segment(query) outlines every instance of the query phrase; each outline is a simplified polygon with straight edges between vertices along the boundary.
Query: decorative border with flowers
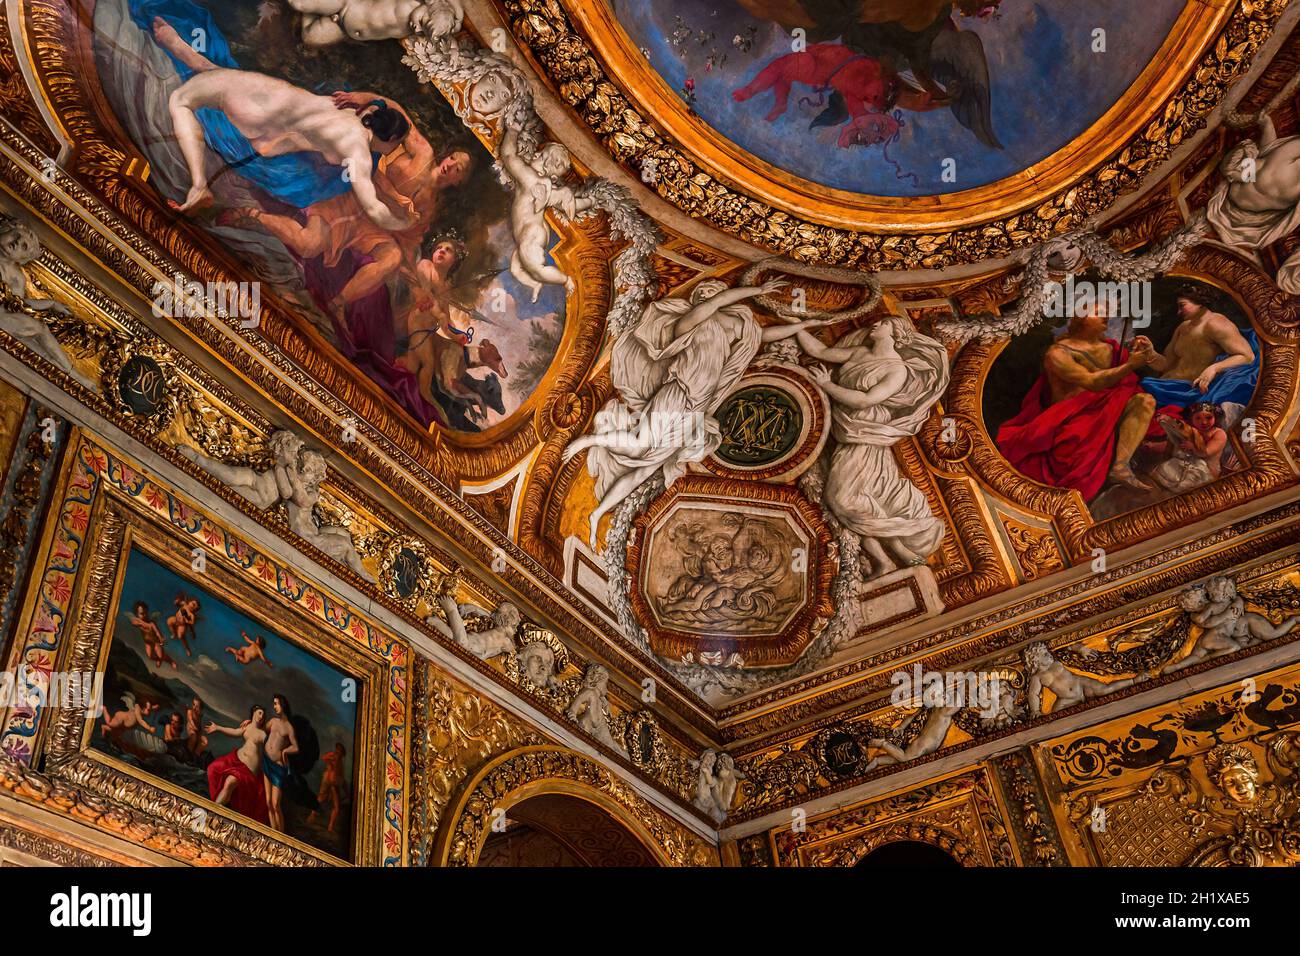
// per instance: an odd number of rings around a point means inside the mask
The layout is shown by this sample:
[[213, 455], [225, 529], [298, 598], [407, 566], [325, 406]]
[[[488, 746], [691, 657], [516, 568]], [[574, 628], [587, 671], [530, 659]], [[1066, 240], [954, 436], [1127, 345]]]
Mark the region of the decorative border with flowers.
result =
[[167, 526], [261, 590], [270, 592], [354, 645], [382, 659], [387, 685], [383, 708], [383, 761], [382, 866], [400, 866], [405, 858], [407, 825], [408, 673], [411, 649], [369, 622], [354, 609], [252, 545], [196, 507], [184, 501], [123, 458], [82, 436], [74, 438], [51, 513], [58, 517], [48, 524], [28, 603], [10, 664], [27, 678], [28, 705], [7, 710], [0, 726], [0, 753], [29, 766], [41, 750], [38, 738], [42, 707], [29, 702], [43, 700], [55, 662], [68, 639], [78, 578], [86, 567], [87, 533], [108, 489], [127, 499], [143, 514]]

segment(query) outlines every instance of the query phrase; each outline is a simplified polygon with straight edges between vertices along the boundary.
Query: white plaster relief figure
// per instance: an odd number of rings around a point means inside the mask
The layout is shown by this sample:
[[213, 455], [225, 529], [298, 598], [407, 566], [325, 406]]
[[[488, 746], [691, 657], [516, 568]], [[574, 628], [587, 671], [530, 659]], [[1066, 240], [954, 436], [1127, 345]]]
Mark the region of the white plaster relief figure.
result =
[[285, 498], [288, 522], [293, 531], [323, 552], [351, 568], [365, 579], [373, 583], [377, 578], [364, 567], [357, 551], [350, 531], [342, 526], [318, 524], [314, 510], [320, 499], [320, 484], [327, 475], [327, 466], [323, 455], [316, 451], [302, 450], [299, 456], [298, 468], [285, 471], [292, 492]]
[[[1221, 242], [1257, 250], [1272, 244], [1290, 233], [1300, 224], [1300, 135], [1278, 138], [1271, 118], [1264, 116], [1259, 121], [1260, 135], [1258, 141], [1247, 140], [1231, 150], [1221, 163], [1220, 170], [1225, 180], [1211, 197], [1206, 210], [1207, 218]], [[1275, 280], [1280, 290], [1293, 295], [1300, 294], [1300, 252], [1294, 252], [1282, 263]]]
[[566, 715], [584, 731], [607, 746], [619, 752], [624, 752], [624, 748], [612, 737], [608, 707], [608, 670], [601, 664], [589, 664], [584, 674], [582, 685], [567, 708]]
[[520, 153], [520, 135], [517, 129], [506, 127], [498, 152], [499, 163], [513, 181], [514, 195], [511, 208], [511, 223], [515, 246], [510, 265], [511, 275], [532, 292], [532, 301], [536, 302], [545, 284], [565, 285], [569, 292], [573, 292], [574, 282], [557, 266], [547, 262], [547, 250], [550, 240], [550, 229], [545, 217], [548, 210], [557, 208], [568, 220], [592, 208], [595, 201], [590, 197], [580, 197], [561, 181], [572, 166], [567, 148], [558, 143], [548, 143], [542, 146], [530, 162], [524, 160]]
[[302, 40], [308, 46], [325, 47], [347, 40], [368, 41], [406, 38], [412, 36], [435, 38], [453, 34], [460, 30], [464, 15], [462, 0], [288, 0], [290, 7], [303, 15]]
[[[17, 218], [0, 213], [0, 278], [11, 294], [22, 300], [23, 307], [34, 312], [48, 312], [70, 317], [72, 313], [68, 306], [53, 300], [29, 298], [27, 278], [22, 269], [39, 258], [42, 248], [38, 238], [28, 224]], [[75, 369], [60, 344], [40, 317], [21, 311], [12, 311], [0, 306], [0, 328], [67, 373], [88, 389], [97, 391], [95, 384]]]
[[891, 449], [896, 442], [917, 433], [949, 383], [948, 353], [941, 343], [917, 332], [907, 318], [892, 315], [873, 325], [849, 333], [830, 348], [805, 332], [798, 332], [798, 342], [811, 357], [840, 366], [835, 373], [817, 366], [811, 371], [831, 401], [834, 447], [822, 494], [822, 504], [841, 525], [858, 536], [873, 565], [872, 576], [884, 575], [903, 565], [921, 565], [938, 548], [946, 528], [933, 514], [923, 493], [901, 474]]
[[1049, 712], [1043, 708], [1042, 694], [1045, 689], [1049, 689], [1057, 696], [1050, 712], [1062, 710], [1086, 700], [1108, 695], [1139, 683], [1145, 677], [1127, 678], [1108, 683], [1086, 675], [1077, 674], [1069, 670], [1055, 658], [1044, 643], [1036, 642], [1025, 649], [1024, 656], [1029, 675], [1029, 679], [1026, 693], [1030, 716], [1036, 717]]
[[[446, 615], [446, 622], [435, 615], [425, 619], [428, 624], [481, 659], [486, 660], [500, 656], [508, 656], [515, 652], [514, 636], [523, 618], [518, 608], [510, 602], [503, 602], [490, 614], [473, 604], [458, 604], [453, 595], [443, 594], [435, 599]], [[492, 626], [486, 630], [471, 632], [466, 629], [464, 619], [469, 615], [490, 617]]]
[[707, 814], [719, 824], [723, 822], [728, 814], [740, 781], [746, 777], [735, 768], [734, 758], [728, 753], [709, 749], [704, 751], [698, 761], [691, 761], [691, 766], [697, 770], [696, 795], [692, 803]]
[[272, 468], [259, 472], [250, 467], [231, 465], [206, 456], [189, 446], [178, 446], [178, 452], [261, 509], [269, 509], [280, 501], [289, 499], [294, 493], [289, 471], [297, 469], [304, 442], [292, 431], [283, 430], [273, 433], [268, 443], [272, 458]]
[[1237, 593], [1235, 582], [1227, 576], [1212, 577], [1205, 585], [1191, 585], [1179, 594], [1179, 605], [1202, 630], [1190, 652], [1184, 657], [1164, 667], [1161, 673], [1168, 673], [1189, 667], [1209, 658], [1229, 653], [1286, 635], [1300, 622], [1300, 616], [1294, 616], [1276, 626], [1263, 615], [1245, 610], [1244, 600]]
[[661, 471], [667, 487], [685, 472], [688, 462], [700, 461], [718, 447], [722, 436], [713, 414], [758, 353], [760, 346], [826, 323], [821, 319], [763, 329], [743, 301], [787, 285], [781, 280], [730, 289], [719, 279], [699, 282], [688, 299], [671, 298], [649, 303], [637, 324], [617, 338], [611, 356], [611, 378], [621, 398], [612, 400], [596, 415], [595, 432], [571, 443], [564, 452], [565, 460], [589, 448], [588, 469], [596, 479], [597, 506], [590, 518], [590, 544], [595, 550], [599, 520], [653, 474]]
[[341, 526], [319, 524], [314, 511], [320, 500], [320, 485], [328, 471], [324, 456], [318, 452], [305, 449], [303, 441], [292, 431], [281, 430], [272, 434], [268, 444], [272, 459], [272, 467], [260, 472], [250, 467], [231, 465], [209, 457], [188, 446], [178, 446], [178, 452], [262, 510], [270, 509], [280, 502], [285, 503], [288, 522], [292, 530], [324, 553], [347, 565], [368, 581], [374, 582], [376, 577], [363, 566], [349, 529]]
[[922, 708], [908, 718], [899, 728], [900, 733], [917, 720], [924, 720], [922, 728], [916, 737], [904, 748], [899, 747], [891, 741], [883, 738], [873, 738], [868, 741], [868, 746], [885, 751], [871, 760], [863, 769], [864, 773], [878, 766], [908, 762], [934, 753], [942, 746], [954, 721], [956, 715], [963, 707], [959, 706], [939, 706]]

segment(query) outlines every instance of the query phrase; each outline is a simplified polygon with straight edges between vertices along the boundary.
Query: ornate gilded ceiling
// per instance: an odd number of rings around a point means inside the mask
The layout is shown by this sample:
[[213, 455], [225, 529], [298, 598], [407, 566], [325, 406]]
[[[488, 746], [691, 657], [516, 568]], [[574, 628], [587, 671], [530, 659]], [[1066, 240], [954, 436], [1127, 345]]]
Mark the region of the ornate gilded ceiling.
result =
[[[631, 5], [622, 17], [611, 5], [513, 0], [500, 9], [557, 91], [614, 156], [664, 198], [692, 215], [761, 248], [811, 262], [892, 269], [929, 268], [993, 258], [1080, 226], [1134, 189], [1196, 131], [1266, 38], [1283, 4], [1109, 4], [921, 4], [902, 21], [891, 3], [723, 3], [707, 8]], [[906, 57], [910, 49], [928, 80], [929, 36], [965, 37], [942, 62], [968, 62], [957, 113], [924, 96], [927, 111], [903, 114], [897, 98], [926, 92]], [[768, 123], [768, 92], [736, 103], [755, 71], [782, 56], [806, 57], [790, 30], [802, 29], [814, 59], [790, 64], [790, 111]], [[873, 103], [866, 84], [886, 85], [893, 78], [890, 106]], [[864, 61], [876, 68], [871, 81], [844, 73]], [[865, 86], [845, 95], [846, 78]], [[854, 123], [871, 129], [853, 136]], [[803, 68], [811, 84], [794, 78]]]
[[[225, 468], [270, 466], [287, 430], [329, 459], [307, 513], [266, 509], [272, 525], [426, 639], [458, 648], [482, 674], [620, 754], [678, 799], [693, 791], [688, 754], [729, 746], [753, 782], [737, 799], [740, 818], [1054, 717], [1028, 690], [1050, 666], [1130, 692], [1139, 682], [1165, 682], [1194, 648], [1174, 640], [1179, 593], [1206, 576], [1245, 564], [1243, 594], [1291, 582], [1288, 560], [1263, 557], [1294, 542], [1300, 449], [1300, 303], [1293, 230], [1300, 189], [1286, 168], [1297, 141], [1295, 12], [1285, 2], [923, 3], [721, 0], [716, 5], [525, 0], [375, 4], [338, 22], [287, 0], [24, 0], [0, 47], [4, 187], [63, 256], [26, 259], [33, 280], [84, 303], [87, 316], [47, 316], [53, 344], [32, 333], [34, 362], [119, 428], [237, 507]], [[916, 700], [890, 700], [891, 674], [911, 665], [1000, 675], [1014, 691], [992, 713], [930, 723]], [[1142, 654], [1111, 640], [1132, 618], [1165, 636]], [[145, 405], [122, 382], [155, 366], [167, 388]], [[498, 616], [467, 634], [458, 601], [487, 604]]]

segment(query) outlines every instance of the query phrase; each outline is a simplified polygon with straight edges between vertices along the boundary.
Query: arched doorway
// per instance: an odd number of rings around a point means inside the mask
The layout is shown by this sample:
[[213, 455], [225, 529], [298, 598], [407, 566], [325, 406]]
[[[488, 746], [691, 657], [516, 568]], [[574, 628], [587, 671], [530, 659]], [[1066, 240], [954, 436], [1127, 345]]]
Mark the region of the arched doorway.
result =
[[961, 863], [954, 857], [940, 848], [929, 843], [913, 840], [900, 840], [881, 845], [863, 856], [854, 866], [861, 867], [897, 868], [902, 867], [960, 867]]
[[[501, 755], [484, 765], [464, 783], [457, 797], [448, 805], [431, 853], [433, 866], [474, 866], [489, 840], [522, 824], [545, 837], [531, 837], [559, 866], [561, 858], [574, 860], [567, 865], [717, 866], [717, 853], [703, 837], [664, 814], [594, 760], [566, 748], [543, 745], [528, 745]], [[496, 858], [527, 852], [496, 847], [493, 852]], [[586, 840], [588, 834], [605, 834], [597, 842]]]
[[530, 797], [511, 807], [505, 820], [505, 830], [489, 834], [478, 857], [477, 867], [580, 866], [619, 866], [636, 867], [659, 866], [659, 861], [631, 831], [601, 807], [575, 796], [553, 793]]

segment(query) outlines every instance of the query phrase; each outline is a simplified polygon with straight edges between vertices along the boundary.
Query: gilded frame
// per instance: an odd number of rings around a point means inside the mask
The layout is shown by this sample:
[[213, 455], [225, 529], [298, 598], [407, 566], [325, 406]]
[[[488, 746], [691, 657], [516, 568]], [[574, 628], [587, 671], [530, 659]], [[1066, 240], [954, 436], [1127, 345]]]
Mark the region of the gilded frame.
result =
[[1048, 192], [1024, 191], [1037, 199], [1023, 206], [1012, 193], [1004, 195], [997, 214], [982, 218], [973, 212], [952, 217], [943, 212], [948, 196], [912, 223], [898, 209], [863, 228], [862, 215], [819, 196], [803, 196], [788, 183], [765, 183], [764, 193], [757, 192], [753, 173], [713, 175], [718, 151], [707, 140], [685, 146], [655, 111], [625, 91], [616, 78], [633, 64], [609, 61], [578, 22], [581, 4], [566, 0], [494, 0], [503, 21], [561, 102], [573, 110], [603, 148], [626, 169], [639, 170], [652, 158], [658, 170], [653, 189], [665, 200], [722, 231], [761, 248], [811, 263], [879, 269], [934, 268], [995, 258], [1084, 226], [1089, 218], [1135, 190], [1171, 156], [1176, 146], [1202, 127], [1233, 81], [1243, 75], [1286, 8], [1285, 0], [1245, 3], [1223, 0], [1191, 5], [1213, 8], [1197, 30], [1183, 18], [1187, 41], [1161, 51], [1163, 67], [1175, 56], [1192, 56], [1194, 67], [1170, 72], [1185, 79], [1144, 91], [1162, 95], [1155, 113], [1130, 109], [1146, 120], [1126, 137], [1073, 157], [1069, 175]]
[[907, 791], [876, 797], [808, 820], [798, 832], [792, 822], [746, 839], [764, 843], [775, 865], [799, 867], [853, 867], [876, 848], [898, 841], [922, 842], [943, 850], [964, 866], [1018, 866], [1023, 864], [1011, 845], [1009, 815], [988, 767], [982, 764], [932, 780]]
[[783, 212], [797, 214], [814, 222], [842, 229], [903, 231], [956, 229], [1015, 214], [1036, 206], [1070, 185], [1101, 159], [1114, 153], [1149, 123], [1168, 97], [1181, 86], [1192, 64], [1229, 17], [1232, 4], [1187, 2], [1158, 51], [1116, 103], [1070, 143], [1021, 172], [987, 185], [935, 197], [878, 197], [825, 186], [797, 177], [750, 154], [691, 114], [683, 101], [640, 53], [619, 22], [607, 0], [560, 0], [577, 31], [589, 41], [593, 53], [626, 96], [711, 176], [734, 183], [740, 191]]
[[[411, 651], [275, 559], [257, 551], [220, 521], [180, 499], [113, 452], [79, 436], [70, 444], [42, 542], [42, 557], [32, 577], [20, 622], [20, 640], [10, 663], [33, 672], [102, 670], [111, 644], [110, 623], [119, 600], [127, 556], [133, 547], [241, 609], [274, 633], [321, 658], [358, 680], [359, 702], [355, 743], [352, 860], [343, 860], [255, 822], [89, 746], [93, 722], [78, 709], [12, 708], [0, 728], [0, 750], [21, 763], [42, 763], [51, 777], [175, 826], [193, 825], [198, 836], [248, 859], [279, 865], [400, 865], [405, 858], [408, 712], [407, 673]], [[204, 574], [188, 570], [196, 546], [208, 555]]]
[[[634, 522], [636, 532], [627, 546], [626, 570], [630, 582], [629, 597], [638, 619], [646, 629], [657, 654], [670, 660], [693, 654], [721, 651], [727, 653], [743, 647], [748, 666], [779, 666], [794, 661], [812, 640], [818, 620], [829, 618], [836, 610], [829, 594], [836, 569], [830, 557], [834, 539], [819, 509], [791, 486], [701, 475], [688, 475], [678, 479], [665, 493], [656, 498]], [[779, 635], [737, 640], [681, 631], [659, 622], [646, 597], [644, 575], [653, 562], [647, 543], [662, 521], [677, 507], [714, 503], [720, 500], [752, 503], [783, 514], [807, 533], [806, 594], [802, 605]]]
[[1205, 485], [1142, 509], [1097, 521], [1077, 491], [1043, 485], [1021, 475], [1002, 457], [984, 423], [982, 401], [984, 389], [997, 358], [1008, 342], [968, 344], [954, 359], [951, 382], [943, 406], [943, 417], [953, 419], [959, 430], [957, 442], [941, 442], [941, 418], [933, 415], [921, 433], [921, 446], [936, 473], [971, 477], [1014, 511], [1013, 517], [1037, 519], [1048, 523], [1060, 542], [1068, 565], [1090, 559], [1094, 548], [1114, 551], [1178, 528], [1204, 516], [1295, 485], [1300, 480], [1285, 451], [1287, 414], [1300, 393], [1300, 347], [1293, 317], [1280, 307], [1275, 285], [1259, 267], [1224, 249], [1201, 246], [1188, 250], [1166, 276], [1202, 280], [1234, 299], [1248, 316], [1262, 343], [1263, 359], [1255, 394], [1245, 414], [1257, 422], [1257, 439], [1248, 450], [1248, 466]]
[[[266, 296], [258, 329], [243, 334], [274, 359], [290, 375], [345, 402], [358, 420], [385, 435], [451, 487], [497, 477], [525, 458], [535, 445], [554, 445], [546, 459], [556, 468], [562, 447], [589, 422], [597, 407], [581, 387], [599, 353], [604, 317], [613, 298], [605, 228], [595, 221], [551, 223], [560, 239], [551, 250], [555, 259], [574, 274], [577, 290], [567, 298], [564, 334], [551, 366], [528, 398], [507, 419], [478, 434], [433, 427], [426, 432], [371, 380], [341, 357], [315, 330], [294, 318], [293, 309]], [[239, 268], [214, 238], [177, 220], [148, 181], [149, 164], [123, 131], [95, 80], [89, 23], [95, 0], [76, 0], [71, 6], [58, 0], [21, 0], [19, 24], [5, 24], [24, 31], [31, 75], [37, 78], [36, 90], [72, 147], [58, 165], [203, 283], [235, 279]], [[32, 108], [21, 83], [14, 89], [0, 88], [0, 106], [22, 122], [21, 130], [47, 149], [51, 138], [40, 111]], [[17, 63], [18, 50], [0, 38], [0, 64]], [[465, 128], [495, 154], [495, 145], [482, 129], [467, 124]], [[453, 96], [457, 92], [434, 86], [434, 95]]]

